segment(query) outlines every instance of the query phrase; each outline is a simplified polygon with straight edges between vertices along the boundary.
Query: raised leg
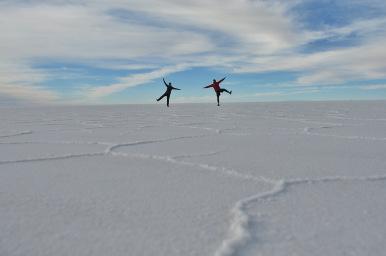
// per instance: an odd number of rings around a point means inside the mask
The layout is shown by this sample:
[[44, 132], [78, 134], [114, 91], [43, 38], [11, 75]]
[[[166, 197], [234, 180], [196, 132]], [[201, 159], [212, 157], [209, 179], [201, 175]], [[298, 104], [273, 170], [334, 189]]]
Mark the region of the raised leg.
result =
[[220, 89], [221, 92], [228, 92], [226, 93], [231, 94], [232, 92], [233, 91], [229, 91], [226, 89]]
[[164, 94], [160, 96], [157, 100], [158, 101], [159, 101], [168, 94], [165, 93]]

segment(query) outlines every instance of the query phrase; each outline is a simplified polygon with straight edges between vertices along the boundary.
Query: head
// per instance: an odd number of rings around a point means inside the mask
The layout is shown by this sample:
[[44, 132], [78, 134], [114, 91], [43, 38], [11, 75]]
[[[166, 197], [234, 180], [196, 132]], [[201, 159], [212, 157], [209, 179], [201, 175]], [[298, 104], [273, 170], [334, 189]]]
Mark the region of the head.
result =
[[172, 86], [172, 83], [170, 81], [168, 85], [171, 86]]
[[213, 83], [216, 83], [216, 79], [213, 79]]

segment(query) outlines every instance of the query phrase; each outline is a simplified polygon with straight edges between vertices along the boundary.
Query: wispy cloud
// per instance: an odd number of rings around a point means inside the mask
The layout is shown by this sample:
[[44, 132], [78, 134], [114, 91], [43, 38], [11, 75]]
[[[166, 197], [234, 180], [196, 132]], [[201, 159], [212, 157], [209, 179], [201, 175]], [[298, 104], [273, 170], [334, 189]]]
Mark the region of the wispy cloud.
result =
[[53, 91], [43, 87], [39, 84], [43, 81], [48, 77], [48, 74], [40, 70], [32, 69], [27, 65], [19, 63], [14, 63], [10, 62], [6, 63], [0, 61], [0, 94], [4, 96], [11, 98], [22, 100], [29, 102], [35, 102], [39, 103], [48, 102], [53, 102], [59, 99], [59, 95], [58, 95]]
[[149, 82], [153, 80], [167, 75], [171, 73], [175, 73], [176, 72], [185, 70], [189, 66], [181, 64], [176, 66], [167, 67], [155, 70], [150, 72], [131, 75], [126, 77], [120, 78], [120, 81], [117, 83], [105, 86], [100, 87], [92, 88], [86, 94], [91, 98], [96, 98], [106, 96], [123, 90], [132, 87], [144, 84]]
[[59, 100], [59, 98], [57, 94], [56, 93], [41, 87], [28, 85], [29, 86], [24, 86], [16, 84], [2, 84], [0, 87], [0, 94], [6, 95], [11, 97], [12, 98], [21, 99], [28, 102], [35, 103], [54, 103], [55, 100]]
[[308, 54], [300, 54], [292, 53], [285, 56], [273, 56], [261, 58], [256, 58], [253, 63], [239, 68], [235, 68], [235, 72], [243, 73], [277, 71], [299, 71], [301, 73], [297, 80], [300, 85], [329, 84], [365, 79], [378, 79], [386, 77], [386, 62], [383, 61], [386, 57], [386, 50], [384, 46], [386, 43], [386, 35], [373, 38], [365, 42], [359, 46]]

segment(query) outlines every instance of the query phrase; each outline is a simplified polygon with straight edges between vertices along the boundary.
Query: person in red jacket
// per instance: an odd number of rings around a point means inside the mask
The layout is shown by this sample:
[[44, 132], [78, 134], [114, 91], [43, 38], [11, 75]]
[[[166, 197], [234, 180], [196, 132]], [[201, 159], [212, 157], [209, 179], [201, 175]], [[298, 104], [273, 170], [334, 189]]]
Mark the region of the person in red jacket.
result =
[[209, 85], [204, 87], [204, 88], [208, 88], [212, 87], [216, 93], [217, 97], [217, 106], [220, 106], [219, 102], [219, 98], [221, 94], [221, 93], [226, 92], [230, 94], [232, 94], [232, 91], [228, 91], [227, 89], [224, 89], [220, 87], [220, 83], [225, 80], [226, 77], [225, 77], [218, 81], [217, 82], [214, 78], [213, 81], [213, 83]]
[[157, 101], [159, 101], [164, 97], [166, 96], [167, 98], [167, 107], [169, 107], [169, 101], [172, 90], [180, 90], [180, 89], [173, 87], [171, 83], [167, 84], [164, 79], [163, 77], [163, 81], [166, 87], [166, 89], [165, 93], [158, 98]]

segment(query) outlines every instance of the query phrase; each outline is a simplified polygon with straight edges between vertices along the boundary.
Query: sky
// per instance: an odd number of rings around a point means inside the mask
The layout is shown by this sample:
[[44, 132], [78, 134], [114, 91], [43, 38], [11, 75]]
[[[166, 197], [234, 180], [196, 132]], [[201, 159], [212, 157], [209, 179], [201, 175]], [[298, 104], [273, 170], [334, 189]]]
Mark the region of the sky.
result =
[[170, 0], [0, 0], [0, 105], [31, 103], [44, 104], [107, 104], [152, 103], [164, 92], [163, 77], [181, 90], [173, 92], [172, 102], [212, 102], [216, 100], [212, 89], [202, 89], [214, 79], [226, 78], [221, 86], [233, 91], [233, 95], [223, 95], [223, 101], [231, 102], [313, 100], [369, 100], [386, 99], [386, 1], [381, 0]]

